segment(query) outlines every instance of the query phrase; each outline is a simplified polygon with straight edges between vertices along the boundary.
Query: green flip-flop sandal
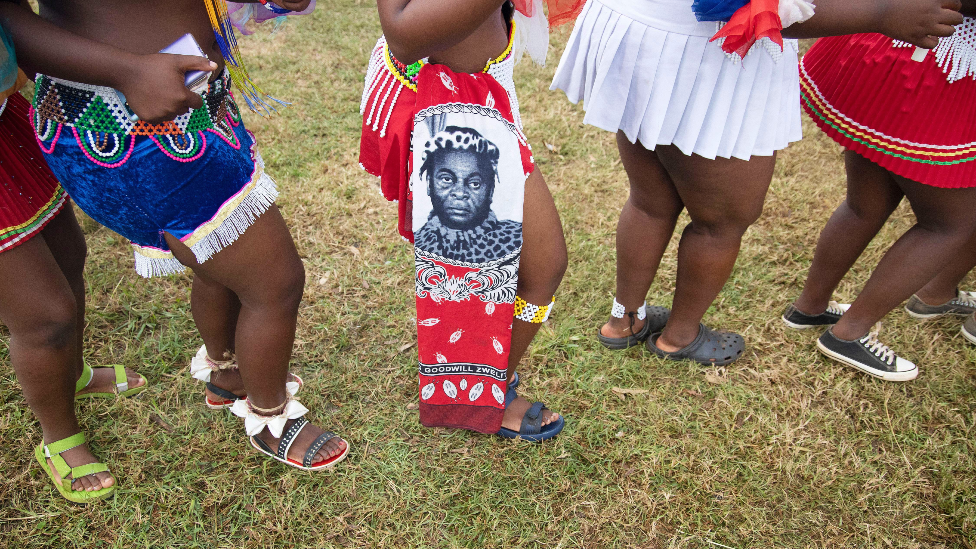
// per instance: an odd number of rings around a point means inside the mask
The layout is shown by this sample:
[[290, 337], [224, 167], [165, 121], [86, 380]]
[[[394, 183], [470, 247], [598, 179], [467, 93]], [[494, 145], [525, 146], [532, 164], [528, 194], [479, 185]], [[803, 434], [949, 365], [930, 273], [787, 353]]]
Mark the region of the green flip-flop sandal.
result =
[[[115, 485], [95, 491], [73, 490], [71, 481], [96, 473], [110, 471], [105, 464], [98, 462], [71, 468], [59, 454], [86, 443], [85, 434], [80, 432], [66, 438], [47, 445], [41, 444], [36, 447], [35, 454], [37, 460], [54, 484], [56, 488], [65, 499], [75, 503], [88, 503], [103, 499], [113, 494], [116, 489]], [[61, 479], [59, 480], [46, 462], [49, 457]]]
[[147, 385], [144, 378], [140, 377], [143, 382], [139, 387], [129, 388], [126, 371], [123, 365], [110, 365], [99, 368], [113, 368], [115, 373], [115, 392], [93, 392], [81, 394], [77, 394], [88, 386], [91, 382], [94, 376], [93, 368], [84, 362], [83, 372], [76, 384], [76, 400], [92, 399], [97, 398], [107, 399], [121, 397], [130, 397], [142, 392], [146, 389]]

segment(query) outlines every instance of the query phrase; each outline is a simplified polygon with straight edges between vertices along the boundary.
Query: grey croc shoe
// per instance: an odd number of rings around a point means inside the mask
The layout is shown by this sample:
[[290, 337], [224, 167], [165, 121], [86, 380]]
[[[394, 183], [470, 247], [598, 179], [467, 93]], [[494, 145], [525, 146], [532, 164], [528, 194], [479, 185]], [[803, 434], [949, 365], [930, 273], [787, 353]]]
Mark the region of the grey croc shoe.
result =
[[656, 342], [661, 333], [655, 333], [646, 340], [645, 346], [657, 356], [671, 360], [691, 360], [704, 365], [727, 365], [738, 359], [744, 351], [745, 343], [742, 336], [733, 332], [715, 331], [708, 328], [704, 324], [700, 324], [700, 329], [696, 338], [687, 346], [675, 352], [666, 352], [657, 347]]
[[[650, 334], [658, 332], [662, 330], [666, 324], [670, 315], [670, 310], [664, 307], [658, 306], [646, 307], [646, 313], [644, 326], [637, 332], [624, 337], [616, 338], [604, 336], [601, 331], [601, 327], [597, 327], [597, 337], [599, 342], [605, 347], [612, 350], [623, 350], [640, 344], [647, 340]], [[631, 311], [631, 330], [634, 323], [634, 313]]]

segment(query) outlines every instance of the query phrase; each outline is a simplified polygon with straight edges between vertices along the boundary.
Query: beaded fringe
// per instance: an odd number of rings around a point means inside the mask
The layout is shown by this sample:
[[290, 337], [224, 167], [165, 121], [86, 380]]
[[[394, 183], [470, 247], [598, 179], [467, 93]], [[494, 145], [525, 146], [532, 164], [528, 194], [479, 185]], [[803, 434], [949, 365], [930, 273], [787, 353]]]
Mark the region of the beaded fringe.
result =
[[181, 273], [185, 271], [185, 267], [177, 260], [173, 257], [161, 258], [151, 258], [141, 254], [136, 250], [134, 252], [136, 273], [145, 278], [150, 278], [160, 276], [166, 276]]
[[[278, 193], [274, 180], [263, 171], [254, 187], [243, 200], [220, 224], [217, 228], [198, 242], [190, 247], [199, 263], [203, 263], [224, 248], [234, 243], [245, 230], [275, 203]], [[148, 257], [135, 250], [135, 267], [138, 274], [146, 278], [169, 275], [184, 272], [185, 267], [173, 257]]]
[[203, 263], [222, 249], [234, 243], [241, 234], [277, 200], [278, 193], [274, 180], [264, 172], [251, 191], [226, 219], [222, 221], [219, 227], [191, 247], [198, 262]]
[[[966, 17], [963, 24], [956, 27], [956, 31], [952, 36], [940, 39], [938, 46], [934, 50], [936, 63], [946, 75], [948, 83], [952, 83], [967, 77], [976, 77], [976, 19]], [[910, 43], [894, 40], [893, 47], [899, 48], [916, 47]]]
[[[385, 137], [388, 124], [400, 94], [405, 86], [388, 69], [385, 58], [385, 39], [381, 37], [372, 53], [365, 81], [365, 86], [360, 107], [360, 115], [364, 114], [369, 106], [369, 115], [366, 120], [365, 124], [371, 126], [372, 130], [380, 132], [380, 138]], [[388, 102], [392, 93], [392, 100]]]

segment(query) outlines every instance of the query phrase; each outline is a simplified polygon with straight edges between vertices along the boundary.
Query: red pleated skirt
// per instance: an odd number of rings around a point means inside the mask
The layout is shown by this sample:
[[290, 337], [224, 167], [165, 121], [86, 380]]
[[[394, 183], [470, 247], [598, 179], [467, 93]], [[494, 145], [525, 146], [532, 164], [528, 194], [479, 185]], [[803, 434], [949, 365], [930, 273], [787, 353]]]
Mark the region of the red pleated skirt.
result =
[[861, 34], [820, 39], [807, 53], [800, 66], [803, 107], [821, 129], [844, 147], [854, 151], [893, 173], [924, 184], [944, 188], [976, 187], [976, 100], [976, 80], [968, 76], [950, 84], [931, 51], [922, 62], [912, 61], [913, 47], [894, 47], [892, 39], [879, 34]]
[[7, 99], [6, 107], [0, 117], [0, 252], [6, 251], [32, 238], [66, 206], [69, 197], [49, 169], [39, 148], [28, 115], [30, 103], [17, 92]]

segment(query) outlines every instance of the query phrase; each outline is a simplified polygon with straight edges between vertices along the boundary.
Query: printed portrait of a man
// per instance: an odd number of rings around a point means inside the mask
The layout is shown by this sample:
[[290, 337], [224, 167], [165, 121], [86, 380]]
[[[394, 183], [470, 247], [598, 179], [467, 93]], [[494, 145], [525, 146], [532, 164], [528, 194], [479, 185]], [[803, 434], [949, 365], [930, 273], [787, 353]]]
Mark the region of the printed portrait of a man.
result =
[[520, 248], [522, 244], [521, 225], [518, 221], [498, 220], [491, 208], [498, 177], [499, 148], [474, 129], [449, 125], [426, 142], [419, 172], [421, 178], [426, 184], [432, 207], [428, 220], [415, 234], [415, 245], [421, 249], [448, 259], [470, 263], [483, 263], [501, 258]]

